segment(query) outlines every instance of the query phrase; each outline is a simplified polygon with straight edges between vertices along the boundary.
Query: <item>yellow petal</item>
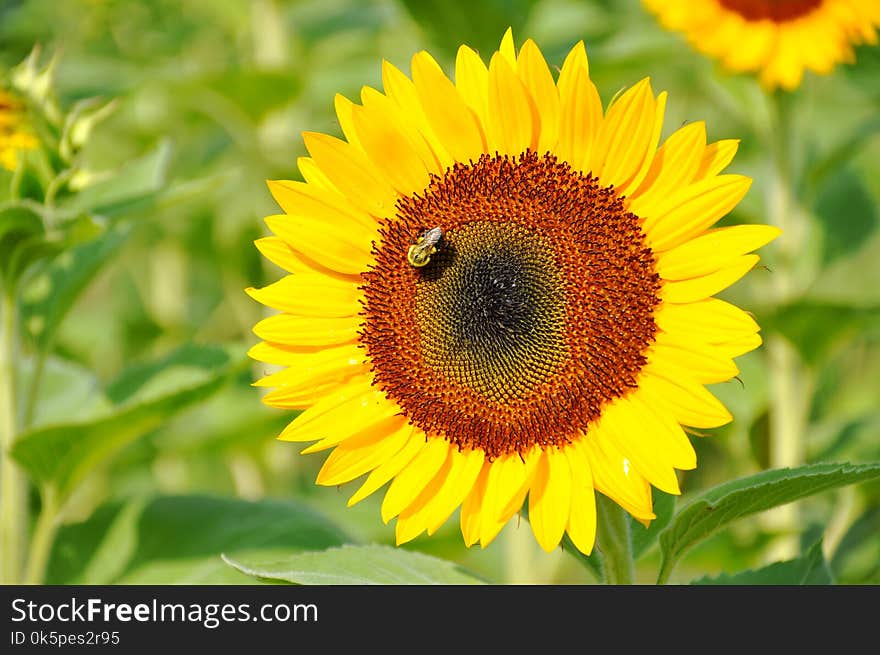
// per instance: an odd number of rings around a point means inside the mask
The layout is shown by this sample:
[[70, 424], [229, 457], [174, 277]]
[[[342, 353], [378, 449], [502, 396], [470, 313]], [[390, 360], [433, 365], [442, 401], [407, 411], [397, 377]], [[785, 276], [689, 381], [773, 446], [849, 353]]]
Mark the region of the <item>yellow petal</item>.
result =
[[760, 329], [754, 319], [741, 309], [725, 301], [715, 298], [708, 298], [694, 303], [678, 304], [663, 302], [655, 313], [654, 318], [657, 325], [661, 330], [672, 335], [682, 335], [689, 339], [699, 339], [707, 343], [726, 342], [753, 334]]
[[[416, 117], [406, 113], [399, 104], [389, 97], [376, 90], [369, 87], [363, 87], [361, 94], [364, 107], [378, 117], [382, 117], [396, 127], [428, 171], [440, 175], [445, 170], [445, 166], [441, 165], [441, 155], [432, 148], [429, 138], [423, 132], [428, 127], [423, 115]], [[415, 91], [411, 81], [405, 78], [409, 84], [416, 103]]]
[[603, 409], [601, 423], [602, 433], [610, 438], [615, 447], [628, 459], [651, 484], [668, 493], [675, 494], [680, 493], [677, 479], [670, 459], [665, 452], [657, 447], [641, 421], [643, 413], [627, 398], [618, 398]]
[[365, 362], [366, 352], [355, 344], [324, 349], [316, 352], [300, 354], [289, 367], [258, 380], [254, 385], [260, 387], [300, 388], [332, 382], [343, 382], [358, 374], [364, 373], [366, 369]]
[[704, 276], [678, 281], [668, 281], [663, 284], [660, 294], [663, 299], [672, 303], [688, 303], [704, 299], [725, 289], [741, 278], [752, 269], [759, 260], [759, 255], [745, 255], [736, 258], [732, 264], [727, 267]]
[[456, 57], [455, 80], [455, 85], [461, 96], [478, 118], [485, 132], [489, 122], [488, 70], [485, 64], [476, 52], [468, 46], [462, 45], [459, 49]]
[[737, 139], [729, 139], [716, 142], [707, 146], [701, 160], [700, 164], [694, 177], [695, 181], [716, 176], [729, 165], [737, 152], [740, 141]]
[[470, 451], [452, 452], [452, 466], [446, 481], [436, 496], [434, 496], [426, 508], [426, 513], [428, 517], [427, 532], [430, 536], [443, 524], [471, 491], [482, 469], [485, 458], [484, 454], [481, 450], [475, 449]]
[[537, 116], [536, 121], [540, 126], [540, 133], [537, 146], [537, 153], [543, 154], [553, 149], [557, 142], [559, 134], [560, 106], [559, 93], [546, 61], [537, 45], [532, 39], [528, 39], [520, 50], [517, 62], [517, 72], [535, 105], [537, 109]]
[[291, 347], [276, 343], [270, 343], [261, 341], [250, 348], [247, 353], [249, 357], [257, 361], [284, 366], [288, 366], [294, 363], [299, 358], [303, 351], [301, 348]]
[[393, 100], [400, 110], [402, 115], [406, 116], [413, 124], [428, 144], [438, 161], [440, 170], [444, 170], [452, 165], [454, 161], [447, 148], [439, 138], [430, 124], [426, 114], [419, 99], [419, 95], [414, 83], [402, 72], [387, 61], [383, 60], [382, 69], [383, 87], [389, 99]]
[[757, 348], [762, 344], [762, 339], [760, 335], [755, 333], [743, 336], [737, 339], [715, 344], [712, 345], [722, 354], [732, 358], [740, 356]]
[[602, 106], [597, 89], [589, 77], [587, 58], [583, 42], [579, 42], [571, 51], [564, 62], [558, 81], [558, 87], [560, 99], [560, 118], [559, 137], [556, 153], [558, 158], [571, 164], [574, 169], [590, 172], [590, 159], [592, 151], [602, 119]]
[[353, 229], [359, 229], [365, 236], [370, 235], [375, 231], [377, 223], [374, 217], [355, 205], [338, 191], [319, 188], [312, 184], [286, 180], [269, 180], [267, 184], [271, 194], [278, 204], [287, 215], [318, 218], [332, 224], [348, 225], [356, 223]]
[[365, 381], [361, 379], [339, 389], [300, 414], [277, 438], [283, 441], [317, 441], [328, 435], [344, 434], [349, 435], [359, 432], [364, 426], [376, 423], [399, 413], [400, 409], [393, 403], [387, 400], [383, 393]]
[[304, 132], [303, 137], [306, 147], [319, 168], [344, 195], [364, 210], [377, 217], [385, 217], [393, 215], [398, 196], [390, 185], [381, 177], [374, 173], [373, 165], [363, 151], [344, 141], [328, 135], [311, 132]]
[[340, 192], [326, 175], [320, 169], [314, 160], [309, 157], [302, 156], [297, 158], [297, 166], [304, 180], [307, 185], [316, 189], [339, 194]]
[[669, 410], [679, 423], [697, 428], [707, 428], [718, 427], [731, 421], [732, 417], [723, 405], [701, 384], [692, 379], [686, 371], [679, 369], [670, 369], [663, 371], [652, 371], [641, 376], [639, 380], [639, 388], [651, 401]]
[[400, 195], [405, 196], [417, 191], [422, 191], [429, 183], [429, 171], [411, 143], [389, 116], [382, 114], [374, 105], [353, 108], [353, 122], [365, 150], [369, 158]]
[[579, 443], [589, 462], [593, 478], [593, 483], [596, 489], [613, 500], [636, 518], [649, 520], [655, 518], [652, 507], [650, 484], [632, 465], [630, 461], [615, 447], [611, 439], [599, 428], [595, 429], [591, 428], [589, 435]]
[[750, 178], [738, 175], [723, 175], [694, 183], [669, 197], [666, 201], [649, 208], [636, 208], [634, 202], [630, 209], [644, 219], [643, 229], [648, 237], [651, 247], [656, 251], [668, 250], [701, 233], [733, 209], [747, 193], [752, 183]]
[[516, 156], [528, 149], [536, 150], [540, 127], [540, 120], [537, 114], [537, 109], [527, 90], [503, 55], [496, 53], [491, 59], [489, 67], [489, 117], [488, 133], [491, 143], [500, 153]]
[[706, 131], [704, 122], [699, 121], [687, 125], [674, 132], [656, 152], [647, 174], [636, 192], [631, 195], [634, 198], [649, 194], [652, 198], [662, 198], [688, 184], [694, 179], [706, 147]]
[[269, 307], [301, 316], [333, 318], [356, 316], [361, 310], [359, 302], [362, 293], [356, 283], [346, 283], [324, 275], [302, 273], [286, 276], [275, 282], [259, 289], [249, 288], [245, 290], [252, 298]]
[[596, 530], [596, 513], [595, 494], [589, 461], [583, 448], [571, 444], [565, 450], [571, 472], [571, 501], [566, 531], [573, 544], [582, 552], [587, 555], [591, 554], [595, 542]]
[[602, 185], [613, 186], [618, 189], [631, 180], [641, 168], [648, 154], [649, 147], [655, 133], [656, 101], [651, 87], [649, 78], [645, 78], [622, 94], [611, 104], [599, 129], [596, 145], [591, 152], [591, 164], [588, 168], [598, 177]]
[[477, 157], [486, 150], [486, 141], [477, 117], [464, 101], [451, 81], [447, 78], [438, 64], [427, 52], [421, 51], [412, 58], [412, 73], [419, 100], [429, 123], [434, 132], [455, 160], [466, 162]]
[[[260, 321], [253, 328], [255, 334], [261, 338], [276, 344], [285, 344], [295, 346], [316, 346], [323, 347], [353, 342], [357, 340], [362, 321], [361, 317], [328, 318], [306, 317], [284, 314], [280, 314]], [[272, 359], [262, 359], [252, 350], [248, 353], [253, 359], [279, 364], [289, 364], [289, 362]]]
[[[653, 130], [650, 134], [646, 148], [641, 156], [641, 163], [635, 170], [631, 177], [619, 185], [617, 194], [627, 197], [638, 189], [648, 172], [656, 151], [662, 129], [667, 98], [667, 94], [664, 90], [657, 96], [654, 107]], [[650, 122], [650, 117], [645, 116], [645, 120]]]
[[498, 52], [507, 60], [508, 64], [516, 70], [517, 61], [515, 45], [512, 32], [512, 28], [508, 27], [502, 38]]
[[373, 240], [378, 234], [378, 229], [371, 234], [353, 222], [344, 222], [334, 223], [323, 220], [319, 217], [314, 218], [285, 215], [267, 216], [265, 221], [270, 230], [289, 244], [292, 249], [301, 253], [307, 258], [329, 269], [348, 275], [358, 275], [369, 267], [372, 261], [371, 249]]
[[529, 487], [531, 478], [540, 455], [539, 449], [535, 448], [524, 458], [515, 453], [500, 456], [495, 459], [490, 470], [483, 506], [483, 511], [493, 518], [506, 521], [514, 513], [519, 510]]
[[555, 447], [550, 447], [544, 451], [537, 464], [529, 493], [529, 522], [539, 544], [546, 552], [551, 552], [558, 546], [567, 525], [570, 510], [572, 479], [567, 456], [563, 451]]
[[473, 486], [462, 505], [460, 516], [460, 525], [465, 545], [469, 547], [480, 540], [482, 521], [484, 516], [483, 507], [483, 500], [487, 484], [489, 472], [493, 462], [485, 461]]
[[410, 434], [404, 446], [391, 457], [371, 472], [361, 486], [349, 500], [347, 506], [351, 507], [376, 491], [393, 478], [427, 445], [425, 435], [422, 431], [410, 425]]
[[441, 468], [449, 455], [450, 445], [443, 438], [429, 438], [427, 444], [399, 474], [394, 479], [385, 495], [381, 508], [382, 522], [387, 523], [415, 500], [418, 495], [428, 484]]
[[697, 461], [696, 454], [688, 437], [679, 424], [663, 409], [646, 401], [645, 396], [636, 392], [629, 397], [632, 406], [636, 408], [638, 415], [638, 422], [643, 426], [643, 430], [654, 442], [653, 447], [661, 449], [668, 460], [675, 468], [683, 470], [691, 470], [696, 468]]
[[666, 280], [683, 280], [709, 274], [736, 263], [738, 257], [763, 246], [779, 236], [781, 229], [767, 225], [737, 225], [714, 229], [661, 254], [657, 259], [656, 272]]
[[439, 493], [445, 483], [451, 468], [451, 452], [444, 461], [440, 469], [430, 480], [418, 494], [416, 498], [398, 515], [395, 530], [396, 545], [400, 545], [410, 541], [425, 531], [427, 515], [424, 510], [426, 506], [435, 495]]
[[330, 434], [300, 451], [300, 454], [309, 454], [344, 445], [349, 439], [377, 437], [387, 435], [395, 430], [405, 418], [401, 416], [393, 416], [374, 420], [365, 424], [357, 432], [339, 431]]
[[704, 384], [716, 383], [728, 380], [739, 374], [739, 370], [730, 358], [724, 356], [713, 346], [709, 346], [699, 341], [679, 339], [662, 339], [658, 338], [651, 348], [649, 358], [650, 362], [649, 366], [662, 369], [667, 363], [671, 362], [690, 371], [696, 380]]
[[331, 452], [318, 474], [316, 483], [325, 486], [334, 486], [346, 483], [374, 469], [387, 461], [405, 445], [412, 432], [412, 428], [404, 417], [394, 417], [387, 422], [388, 431], [370, 431], [353, 436], [342, 443]]
[[316, 272], [303, 261], [302, 257], [290, 249], [286, 242], [280, 238], [272, 236], [273, 237], [265, 237], [255, 240], [254, 243], [261, 254], [274, 264], [288, 272], [295, 273], [301, 273]]
[[418, 500], [402, 511], [398, 519], [398, 540], [403, 536], [407, 541], [426, 530], [430, 536], [444, 523], [470, 492], [482, 468], [484, 454], [481, 450], [458, 451], [452, 448], [444, 466], [434, 479], [438, 484], [433, 484], [422, 493]]
[[359, 139], [352, 120], [352, 113], [355, 106], [351, 101], [341, 94], [337, 93], [334, 98], [334, 103], [335, 111], [343, 133], [348, 142], [357, 148], [363, 150], [362, 144]]

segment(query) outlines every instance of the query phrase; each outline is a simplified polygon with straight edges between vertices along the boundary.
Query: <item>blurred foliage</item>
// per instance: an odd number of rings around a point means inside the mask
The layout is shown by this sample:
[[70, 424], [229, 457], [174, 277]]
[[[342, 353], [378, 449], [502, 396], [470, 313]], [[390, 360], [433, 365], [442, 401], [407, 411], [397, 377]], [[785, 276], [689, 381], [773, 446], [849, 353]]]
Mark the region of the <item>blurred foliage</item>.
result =
[[[55, 96], [30, 98], [45, 148], [27, 154], [25, 166], [14, 174], [0, 170], [0, 244], [18, 253], [0, 262], [6, 276], [21, 275], [22, 347], [22, 419], [25, 430], [14, 455], [64, 506], [48, 569], [47, 582], [240, 582], [250, 579], [218, 561], [222, 551], [242, 570], [266, 562], [266, 548], [291, 564], [309, 556], [296, 553], [349, 543], [391, 544], [394, 530], [381, 524], [376, 496], [346, 510], [344, 494], [312, 484], [323, 457], [302, 455], [273, 437], [292, 416], [263, 407], [250, 383], [265, 367], [243, 361], [263, 309], [242, 291], [275, 280], [280, 272], [261, 258], [251, 242], [266, 233], [261, 217], [276, 212], [264, 180], [297, 178], [296, 158], [304, 153], [300, 131], [341, 132], [332, 110], [335, 92], [356, 99], [362, 85], [379, 86], [383, 57], [407, 71], [411, 54], [428, 48], [450, 73], [457, 44], [469, 42], [485, 56], [511, 25], [517, 42], [532, 36], [555, 67], [577, 39], [586, 41], [594, 78], [605, 102], [620, 89], [650, 75], [655, 89], [670, 91], [664, 136], [686, 121], [706, 119], [710, 139], [742, 139], [732, 170], [755, 177], [755, 186], [726, 222], [763, 222], [767, 181], [766, 100], [750, 77], [730, 75], [689, 50], [680, 37], [664, 32], [636, 1], [573, 0], [289, 0], [0, 0], [0, 70], [27, 71], [37, 92], [39, 75], [51, 71]], [[761, 251], [766, 268], [757, 269], [723, 296], [753, 312], [766, 333], [781, 333], [795, 346], [809, 377], [809, 426], [803, 438], [808, 461], [880, 461], [880, 234], [877, 209], [880, 198], [880, 56], [875, 48], [859, 48], [856, 63], [826, 77], [810, 77], [794, 95], [792, 132], [803, 227], [794, 291], [782, 306], [771, 301], [776, 252], [772, 246]], [[672, 582], [685, 582], [708, 572], [710, 583], [772, 581], [787, 571], [806, 582], [880, 583], [880, 485], [866, 483], [799, 501], [804, 536], [802, 558], [772, 565], [775, 527], [758, 516], [735, 523], [683, 554]], [[683, 505], [713, 486], [767, 467], [768, 363], [764, 348], [740, 358], [741, 378], [714, 388], [736, 419], [707, 438], [693, 437], [701, 466], [682, 475]], [[544, 555], [515, 518], [491, 547], [464, 549], [455, 517], [435, 535], [406, 546], [457, 563], [489, 581], [591, 583], [595, 578], [564, 552]], [[672, 500], [657, 492], [659, 520], [650, 532], [634, 521], [639, 582], [652, 582], [661, 557], [656, 534], [672, 520]], [[34, 517], [48, 498], [31, 496]]]

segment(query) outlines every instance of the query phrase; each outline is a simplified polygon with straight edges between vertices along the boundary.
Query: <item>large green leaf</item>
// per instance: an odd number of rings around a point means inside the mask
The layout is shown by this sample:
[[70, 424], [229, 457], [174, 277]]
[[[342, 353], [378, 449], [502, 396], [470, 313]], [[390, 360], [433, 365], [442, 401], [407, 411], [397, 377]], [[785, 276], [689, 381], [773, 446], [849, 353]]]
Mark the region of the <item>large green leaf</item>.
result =
[[836, 579], [843, 584], [880, 584], [880, 526], [880, 505], [876, 502], [876, 493], [873, 506], [856, 519], [841, 539], [831, 559], [831, 567]]
[[99, 270], [122, 246], [130, 232], [130, 227], [126, 225], [119, 225], [111, 228], [98, 238], [70, 250], [62, 256], [55, 259], [44, 273], [45, 277], [36, 281], [29, 294], [25, 294], [22, 311], [25, 322], [40, 349], [47, 348], [61, 322], [80, 294]]
[[834, 583], [830, 568], [822, 552], [822, 541], [815, 543], [803, 556], [796, 559], [775, 563], [759, 569], [746, 571], [731, 575], [725, 574], [714, 577], [705, 576], [691, 583], [697, 585], [830, 585]]
[[672, 522], [659, 536], [662, 556], [660, 579], [666, 579], [677, 561], [690, 547], [739, 518], [792, 502], [827, 490], [880, 477], [880, 463], [858, 465], [831, 463], [822, 463], [790, 469], [776, 469], [734, 480], [711, 489], [698, 498], [690, 502], [677, 513]]
[[95, 213], [110, 217], [120, 216], [143, 205], [165, 187], [165, 179], [171, 152], [170, 142], [162, 141], [154, 149], [142, 156], [127, 163], [110, 177], [85, 188], [67, 198], [60, 206], [61, 211], [75, 214], [83, 212]]
[[235, 372], [243, 369], [245, 359], [235, 359], [220, 347], [186, 345], [156, 363], [135, 367], [107, 389], [107, 395], [115, 404], [108, 411], [89, 420], [42, 427], [23, 434], [12, 448], [12, 455], [35, 481], [52, 486], [63, 499], [86, 474], [132, 440], [164, 424], [170, 417], [215, 392]]
[[[76, 421], [85, 421], [107, 412], [111, 409], [111, 404], [101, 390], [97, 379], [93, 373], [76, 363], [53, 356], [49, 356], [44, 360], [40, 386], [37, 392], [36, 405], [39, 409], [29, 426], [33, 428]], [[21, 389], [31, 389], [35, 372], [34, 359], [21, 360], [18, 381]], [[27, 394], [21, 393], [19, 397], [21, 417], [26, 415]]]
[[344, 546], [319, 552], [308, 552], [281, 557], [257, 554], [238, 557], [224, 553], [224, 559], [232, 566], [240, 571], [263, 581], [287, 582], [297, 584], [321, 584], [325, 585], [344, 584], [354, 585], [373, 584], [480, 584], [484, 582], [454, 563], [416, 552], [381, 545]]
[[113, 504], [103, 506], [86, 522], [63, 527], [58, 535], [49, 568], [48, 581], [59, 584], [166, 584], [253, 583], [253, 579], [223, 564], [221, 553], [242, 557], [252, 552], [289, 553], [337, 546], [350, 541], [345, 533], [321, 515], [296, 503], [270, 500], [251, 502], [242, 499], [200, 496], [169, 496], [131, 501], [125, 505]]
[[630, 524], [631, 540], [633, 557], [637, 558], [646, 552], [654, 543], [672, 519], [675, 509], [676, 497], [658, 490], [652, 490], [653, 498], [653, 510], [656, 516], [647, 528], [636, 520], [630, 517]]

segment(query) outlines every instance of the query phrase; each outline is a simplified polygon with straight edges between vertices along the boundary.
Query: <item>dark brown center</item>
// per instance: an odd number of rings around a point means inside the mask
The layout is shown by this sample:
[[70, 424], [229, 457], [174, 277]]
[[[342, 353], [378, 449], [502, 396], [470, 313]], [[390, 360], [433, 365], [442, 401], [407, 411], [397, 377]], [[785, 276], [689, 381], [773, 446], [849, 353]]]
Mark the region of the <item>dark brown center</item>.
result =
[[[616, 192], [552, 157], [528, 152], [517, 158], [484, 155], [475, 163], [457, 164], [441, 178], [435, 177], [424, 192], [399, 200], [397, 216], [382, 223], [373, 266], [365, 275], [362, 341], [372, 364], [375, 381], [415, 425], [462, 448], [480, 448], [491, 458], [511, 452], [523, 453], [535, 445], [563, 445], [597, 419], [606, 403], [633, 388], [656, 330], [653, 318], [659, 287], [654, 260], [636, 216], [626, 211]], [[407, 261], [408, 250], [429, 229], [440, 226], [444, 234], [426, 267], [416, 268]]]
[[811, 12], [822, 5], [824, 0], [719, 0], [720, 4], [724, 7], [739, 14], [747, 20], [752, 21], [769, 20], [780, 23], [796, 19]]

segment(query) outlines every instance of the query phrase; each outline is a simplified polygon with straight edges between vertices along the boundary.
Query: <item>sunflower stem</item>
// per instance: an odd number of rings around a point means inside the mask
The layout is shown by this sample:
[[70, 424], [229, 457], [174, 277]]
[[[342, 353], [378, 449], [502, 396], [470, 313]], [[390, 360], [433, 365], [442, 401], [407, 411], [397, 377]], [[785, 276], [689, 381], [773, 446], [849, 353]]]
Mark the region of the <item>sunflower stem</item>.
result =
[[[776, 92], [771, 97], [770, 140], [772, 144], [771, 173], [767, 199], [767, 211], [770, 222], [782, 230], [778, 243], [779, 258], [773, 276], [775, 301], [778, 306], [789, 301], [796, 291], [796, 276], [794, 268], [803, 226], [799, 225], [794, 190], [794, 173], [792, 163], [792, 119], [790, 94]], [[767, 342], [767, 354], [770, 366], [770, 391], [771, 397], [769, 463], [772, 468], [785, 468], [801, 464], [804, 459], [804, 446], [802, 437], [806, 424], [807, 375], [796, 349], [782, 334], [769, 334]], [[797, 535], [798, 507], [791, 503], [766, 515], [769, 526], [783, 536], [776, 544], [772, 557], [786, 559], [796, 556], [798, 549]]]
[[27, 481], [19, 467], [11, 458], [10, 454], [17, 435], [18, 404], [16, 395], [18, 318], [13, 289], [7, 287], [2, 294], [0, 341], [0, 446], [2, 462], [0, 466], [0, 551], [0, 584], [17, 584], [20, 579], [27, 528]]
[[630, 534], [630, 526], [626, 512], [613, 501], [597, 493], [597, 537], [599, 548], [602, 554], [601, 562], [604, 582], [608, 584], [625, 585], [633, 584], [634, 578], [634, 565]]
[[54, 488], [50, 486], [42, 490], [42, 507], [37, 518], [31, 543], [27, 566], [24, 579], [25, 584], [39, 585], [43, 583], [46, 569], [57, 529], [59, 508], [56, 494]]

